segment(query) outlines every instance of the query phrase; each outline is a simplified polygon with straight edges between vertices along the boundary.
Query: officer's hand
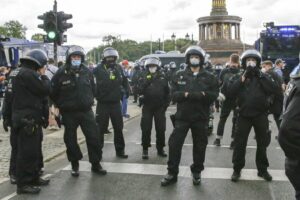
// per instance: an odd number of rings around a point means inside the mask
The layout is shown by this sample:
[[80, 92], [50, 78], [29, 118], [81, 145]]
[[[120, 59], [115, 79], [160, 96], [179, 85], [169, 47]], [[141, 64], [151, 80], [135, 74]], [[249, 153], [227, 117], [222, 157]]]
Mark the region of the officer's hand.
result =
[[11, 126], [9, 120], [5, 119], [3, 121], [3, 127], [6, 133], [7, 132], [10, 130], [8, 128]]

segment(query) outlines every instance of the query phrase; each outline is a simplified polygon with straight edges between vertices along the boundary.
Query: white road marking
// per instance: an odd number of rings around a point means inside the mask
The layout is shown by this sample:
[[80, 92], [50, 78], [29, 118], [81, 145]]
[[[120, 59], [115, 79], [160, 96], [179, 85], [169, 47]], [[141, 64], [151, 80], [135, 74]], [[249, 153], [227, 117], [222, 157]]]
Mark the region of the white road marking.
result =
[[15, 192], [1, 199], [2, 200], [9, 200], [14, 197], [17, 196], [17, 193]]
[[[165, 175], [167, 172], [167, 165], [142, 164], [128, 163], [118, 163], [104, 162], [100, 164], [102, 164], [104, 168], [108, 170], [108, 172], [113, 173], [130, 174], [153, 175]], [[211, 168], [207, 167], [202, 173], [202, 178], [207, 179], [220, 179], [229, 180], [234, 170], [230, 168]], [[264, 179], [257, 176], [257, 169], [242, 169], [241, 180], [254, 181], [259, 181]], [[288, 181], [286, 176], [284, 170], [268, 170], [273, 177], [273, 181]], [[183, 177], [191, 177], [190, 166], [180, 166], [180, 172], [178, 176]], [[80, 171], [85, 172], [90, 172], [91, 167], [89, 162], [85, 161], [80, 161]], [[68, 171], [72, 169], [70, 165], [63, 169], [63, 171]]]

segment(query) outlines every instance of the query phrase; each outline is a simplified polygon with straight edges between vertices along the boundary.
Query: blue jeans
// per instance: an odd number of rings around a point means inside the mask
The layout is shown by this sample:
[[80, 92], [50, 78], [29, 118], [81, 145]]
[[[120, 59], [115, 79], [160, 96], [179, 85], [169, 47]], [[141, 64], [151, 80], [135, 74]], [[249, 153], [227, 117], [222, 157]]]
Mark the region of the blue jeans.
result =
[[122, 114], [123, 116], [127, 115], [127, 111], [128, 99], [127, 100], [126, 95], [123, 95], [122, 100]]

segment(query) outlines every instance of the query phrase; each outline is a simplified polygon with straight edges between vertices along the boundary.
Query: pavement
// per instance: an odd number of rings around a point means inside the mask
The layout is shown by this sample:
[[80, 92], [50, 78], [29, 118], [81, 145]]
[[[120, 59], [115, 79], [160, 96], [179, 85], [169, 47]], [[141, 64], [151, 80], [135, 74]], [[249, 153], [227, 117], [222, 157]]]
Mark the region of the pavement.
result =
[[[149, 150], [150, 160], [142, 160], [142, 155], [140, 123], [140, 114], [141, 110], [135, 105], [130, 104], [129, 113], [134, 117], [125, 122], [124, 130], [124, 134], [126, 145], [126, 151], [129, 155], [128, 159], [120, 159], [115, 156], [113, 140], [113, 134], [110, 134], [105, 137], [105, 145], [103, 151], [103, 166], [109, 173], [105, 176], [99, 176], [91, 173], [85, 145], [81, 146], [84, 152], [84, 157], [80, 164], [80, 176], [76, 178], [70, 176], [70, 166], [64, 153], [51, 159], [46, 166], [45, 177], [51, 178], [51, 184], [43, 189], [41, 193], [35, 196], [29, 195], [15, 195], [15, 186], [10, 185], [7, 181], [0, 185], [0, 200], [17, 199], [34, 199], [65, 200], [84, 199], [93, 200], [95, 199], [128, 200], [181, 199], [222, 200], [290, 200], [294, 199], [294, 191], [292, 187], [284, 173], [284, 155], [275, 138], [277, 132], [275, 122], [271, 120], [272, 139], [270, 147], [268, 149], [268, 154], [270, 165], [269, 171], [275, 180], [271, 182], [266, 182], [257, 176], [255, 161], [256, 144], [253, 131], [249, 136], [246, 159], [246, 165], [242, 173], [241, 181], [234, 183], [230, 181], [230, 177], [233, 171], [231, 162], [232, 156], [232, 151], [229, 147], [231, 141], [230, 137], [231, 119], [228, 119], [225, 129], [225, 134], [221, 147], [214, 147], [213, 142], [216, 136], [209, 137], [209, 143], [206, 156], [205, 169], [202, 173], [202, 182], [200, 186], [193, 186], [189, 167], [192, 162], [192, 139], [191, 134], [188, 134], [183, 147], [179, 178], [177, 183], [168, 187], [160, 187], [160, 181], [167, 172], [167, 158], [158, 157], [156, 153], [155, 142], [155, 130], [152, 131], [152, 148]], [[168, 116], [176, 111], [176, 107], [172, 106], [167, 110], [167, 124], [166, 139], [168, 139], [172, 131], [172, 126]], [[48, 140], [58, 139], [52, 137], [60, 135], [59, 131], [56, 133], [47, 135], [44, 143]], [[215, 113], [214, 128], [214, 135], [215, 133], [219, 117], [219, 113]], [[166, 149], [168, 153], [168, 147]]]

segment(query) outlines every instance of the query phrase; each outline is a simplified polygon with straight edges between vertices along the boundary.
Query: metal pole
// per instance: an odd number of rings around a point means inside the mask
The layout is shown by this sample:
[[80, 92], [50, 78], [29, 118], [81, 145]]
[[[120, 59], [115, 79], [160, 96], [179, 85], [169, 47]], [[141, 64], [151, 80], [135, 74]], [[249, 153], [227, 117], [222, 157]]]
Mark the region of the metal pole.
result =
[[[56, 67], [58, 63], [57, 49], [57, 45], [58, 47], [57, 42], [55, 39], [54, 44], [54, 60]], [[55, 13], [57, 17], [57, 1], [55, 0], [54, 3], [53, 10]], [[55, 36], [58, 37], [58, 35]]]

